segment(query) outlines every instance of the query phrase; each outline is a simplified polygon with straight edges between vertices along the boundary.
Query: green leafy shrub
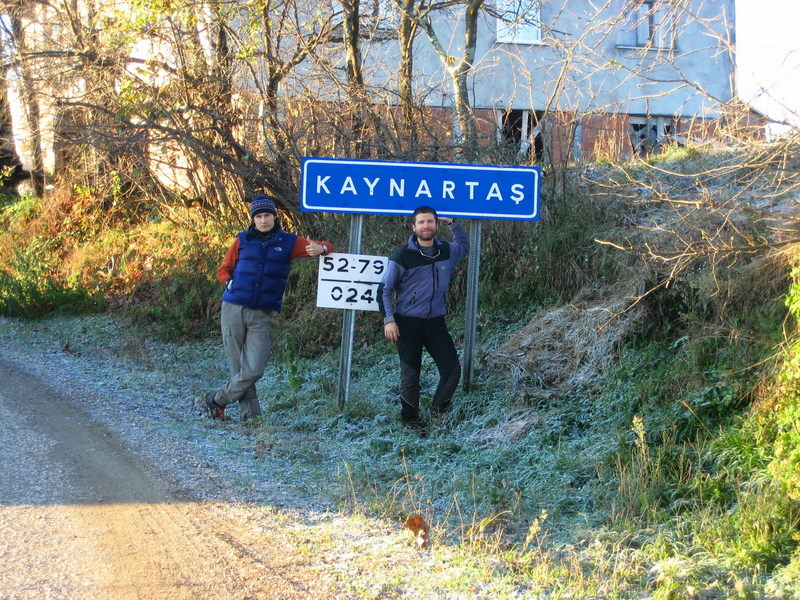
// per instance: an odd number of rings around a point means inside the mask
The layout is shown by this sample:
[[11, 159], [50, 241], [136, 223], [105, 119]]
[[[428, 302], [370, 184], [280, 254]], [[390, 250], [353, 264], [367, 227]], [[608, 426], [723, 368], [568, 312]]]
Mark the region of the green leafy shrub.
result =
[[[774, 458], [769, 467], [770, 473], [782, 483], [789, 498], [800, 503], [800, 337], [796, 332], [783, 352], [783, 360], [778, 371], [775, 386], [770, 395], [774, 400], [770, 405], [770, 420], [771, 432], [774, 437]], [[786, 297], [786, 305], [796, 323], [800, 322], [800, 268], [795, 267], [792, 271], [790, 287]]]
[[64, 281], [59, 275], [58, 256], [53, 239], [45, 239], [36, 237], [28, 240], [27, 246], [16, 245], [6, 254], [8, 262], [0, 272], [0, 315], [33, 318], [56, 312], [67, 314], [82, 314], [103, 310], [107, 304], [102, 295], [77, 283]]

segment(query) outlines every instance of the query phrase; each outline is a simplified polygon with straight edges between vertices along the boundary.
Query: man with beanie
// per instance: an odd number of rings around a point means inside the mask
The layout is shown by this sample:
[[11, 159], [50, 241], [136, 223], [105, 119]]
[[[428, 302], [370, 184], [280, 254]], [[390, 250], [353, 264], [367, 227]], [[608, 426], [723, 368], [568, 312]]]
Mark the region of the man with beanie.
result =
[[284, 231], [280, 228], [274, 199], [264, 194], [253, 197], [250, 207], [251, 225], [247, 230], [239, 233], [226, 254], [217, 272], [217, 278], [225, 288], [222, 298], [221, 325], [224, 348], [228, 359], [231, 377], [219, 391], [207, 393], [203, 399], [210, 418], [223, 420], [225, 408], [233, 402], [239, 402], [241, 419], [245, 421], [259, 419], [262, 413], [256, 390], [256, 383], [263, 375], [271, 353], [271, 313], [280, 311], [292, 260], [301, 257], [315, 257], [333, 252], [333, 247], [328, 241], [313, 241]]

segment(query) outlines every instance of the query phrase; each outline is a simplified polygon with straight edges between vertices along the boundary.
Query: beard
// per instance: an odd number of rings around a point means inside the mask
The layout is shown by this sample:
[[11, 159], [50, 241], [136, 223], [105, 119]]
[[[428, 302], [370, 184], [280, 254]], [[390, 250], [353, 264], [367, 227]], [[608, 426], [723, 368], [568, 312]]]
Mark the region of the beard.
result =
[[414, 232], [418, 240], [427, 241], [432, 241], [436, 236], [439, 231], [435, 229], [433, 230]]

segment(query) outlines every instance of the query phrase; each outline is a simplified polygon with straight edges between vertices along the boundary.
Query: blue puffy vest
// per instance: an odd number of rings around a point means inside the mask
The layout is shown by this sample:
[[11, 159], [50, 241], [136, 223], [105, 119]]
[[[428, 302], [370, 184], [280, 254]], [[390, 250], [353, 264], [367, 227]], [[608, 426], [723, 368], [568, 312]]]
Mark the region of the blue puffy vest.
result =
[[239, 242], [239, 255], [234, 269], [233, 278], [230, 288], [223, 293], [223, 300], [230, 303], [254, 309], [273, 311], [280, 311], [291, 265], [291, 253], [298, 236], [279, 230], [267, 240], [261, 240], [249, 230], [241, 232], [237, 235]]

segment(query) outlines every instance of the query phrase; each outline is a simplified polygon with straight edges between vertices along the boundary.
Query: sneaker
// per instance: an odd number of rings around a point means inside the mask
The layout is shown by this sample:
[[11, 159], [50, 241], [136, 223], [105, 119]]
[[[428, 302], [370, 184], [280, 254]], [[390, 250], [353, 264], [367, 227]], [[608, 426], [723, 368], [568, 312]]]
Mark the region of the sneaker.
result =
[[225, 406], [219, 405], [215, 400], [216, 393], [210, 392], [204, 396], [204, 405], [208, 413], [209, 418], [217, 420], [224, 421]]

